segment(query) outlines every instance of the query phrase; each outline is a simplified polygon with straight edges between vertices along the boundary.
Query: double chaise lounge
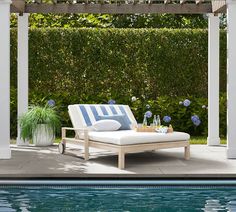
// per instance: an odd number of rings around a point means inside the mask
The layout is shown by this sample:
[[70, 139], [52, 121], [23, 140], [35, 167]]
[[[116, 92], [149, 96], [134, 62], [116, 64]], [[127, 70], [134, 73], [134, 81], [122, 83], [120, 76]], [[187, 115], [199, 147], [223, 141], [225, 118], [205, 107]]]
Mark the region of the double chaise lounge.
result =
[[[167, 134], [152, 132], [136, 132], [133, 128], [137, 126], [137, 122], [129, 106], [127, 105], [108, 105], [102, 104], [98, 105], [94, 104], [78, 104], [74, 105], [69, 105], [68, 110], [73, 127], [74, 128], [62, 127], [62, 140], [59, 146], [59, 151], [64, 154], [66, 147], [66, 143], [79, 144], [83, 146], [84, 150], [83, 156], [85, 160], [89, 160], [89, 148], [92, 147], [111, 151], [118, 154], [118, 166], [121, 170], [125, 168], [125, 154], [130, 153], [142, 152], [146, 151], [170, 148], [183, 147], [184, 149], [184, 156], [187, 161], [190, 157], [190, 148], [189, 141], [190, 137], [188, 133], [179, 132], [167, 133]], [[113, 115], [121, 115], [125, 117], [132, 129], [130, 130], [104, 131], [95, 131], [90, 127], [99, 120], [99, 117], [104, 115], [106, 116]], [[71, 130], [75, 132], [75, 137], [70, 138], [66, 136], [68, 130]]]

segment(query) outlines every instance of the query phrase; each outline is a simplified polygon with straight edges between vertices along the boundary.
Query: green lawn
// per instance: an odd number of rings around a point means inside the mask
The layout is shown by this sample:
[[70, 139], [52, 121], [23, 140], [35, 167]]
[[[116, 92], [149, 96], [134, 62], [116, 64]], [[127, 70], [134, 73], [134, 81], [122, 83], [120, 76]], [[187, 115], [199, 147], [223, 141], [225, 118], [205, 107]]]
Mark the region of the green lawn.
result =
[[[191, 138], [190, 143], [193, 144], [207, 144], [207, 137], [199, 136], [191, 136]], [[221, 138], [221, 144], [226, 144], [226, 138]]]

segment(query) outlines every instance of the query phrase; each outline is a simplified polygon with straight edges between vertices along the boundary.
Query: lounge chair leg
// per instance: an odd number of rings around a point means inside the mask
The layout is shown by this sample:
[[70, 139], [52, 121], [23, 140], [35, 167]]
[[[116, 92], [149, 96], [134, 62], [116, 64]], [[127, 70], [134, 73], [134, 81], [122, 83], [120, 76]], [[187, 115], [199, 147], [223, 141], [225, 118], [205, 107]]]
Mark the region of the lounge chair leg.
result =
[[84, 159], [85, 161], [89, 160], [89, 148], [87, 147], [85, 147], [84, 152]]
[[88, 132], [84, 133], [85, 138], [84, 141], [84, 159], [85, 161], [89, 160], [89, 144], [88, 133], [86, 133]]
[[118, 160], [118, 168], [120, 169], [124, 169], [125, 167], [125, 153], [123, 151], [119, 151]]
[[184, 147], [185, 149], [185, 159], [188, 160], [190, 159], [190, 145], [188, 145]]

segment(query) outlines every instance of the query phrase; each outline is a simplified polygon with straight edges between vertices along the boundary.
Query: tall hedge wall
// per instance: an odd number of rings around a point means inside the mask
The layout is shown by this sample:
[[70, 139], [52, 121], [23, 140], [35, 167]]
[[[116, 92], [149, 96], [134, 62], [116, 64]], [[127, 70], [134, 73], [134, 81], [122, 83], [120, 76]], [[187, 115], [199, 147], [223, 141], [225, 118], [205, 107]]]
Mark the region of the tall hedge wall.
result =
[[[207, 31], [203, 30], [135, 29], [35, 29], [30, 31], [29, 42], [30, 46], [29, 49], [30, 89], [51, 92], [69, 92], [77, 95], [82, 99], [92, 98], [95, 100], [107, 97], [107, 93], [114, 98], [122, 96], [139, 95], [144, 95], [150, 98], [155, 98], [163, 95], [178, 96], [191, 96], [207, 97], [207, 56], [208, 46]], [[226, 37], [225, 32], [221, 32], [221, 91], [225, 91], [226, 49]], [[16, 31], [12, 29], [12, 48], [11, 54], [12, 85], [16, 80]]]
[[[29, 73], [30, 91], [31, 95], [30, 100], [32, 104], [42, 100], [43, 97], [52, 97], [60, 101], [60, 107], [65, 107], [63, 110], [66, 115], [66, 105], [81, 102], [106, 102], [110, 98], [118, 100], [121, 103], [128, 103], [131, 96], [141, 97], [147, 100], [154, 100], [161, 96], [177, 97], [181, 96], [186, 98], [190, 96], [198, 98], [207, 98], [207, 71], [208, 39], [206, 30], [197, 30], [149, 29], [84, 29], [38, 29], [30, 30], [29, 39]], [[16, 58], [17, 50], [16, 29], [11, 30], [11, 84], [14, 89], [16, 86], [16, 75], [17, 63]], [[226, 86], [226, 33], [222, 30], [220, 39], [221, 45], [221, 57], [220, 61], [221, 73], [221, 91], [225, 92]], [[15, 105], [16, 101], [14, 93], [12, 97], [12, 117], [13, 123], [15, 119]], [[16, 131], [16, 126], [12, 126], [12, 136], [14, 136]], [[68, 117], [62, 123], [68, 123]]]

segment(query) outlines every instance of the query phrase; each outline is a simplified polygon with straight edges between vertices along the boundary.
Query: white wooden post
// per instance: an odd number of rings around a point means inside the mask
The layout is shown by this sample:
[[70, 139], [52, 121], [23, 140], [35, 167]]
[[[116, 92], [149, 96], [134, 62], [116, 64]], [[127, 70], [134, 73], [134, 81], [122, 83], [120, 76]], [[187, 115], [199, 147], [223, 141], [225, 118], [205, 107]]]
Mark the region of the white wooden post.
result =
[[220, 143], [219, 130], [219, 19], [218, 15], [210, 14], [208, 16], [208, 134], [207, 143], [209, 146], [214, 145], [219, 145]]
[[227, 46], [228, 50], [227, 61], [227, 157], [230, 158], [236, 158], [236, 103], [236, 1], [234, 0], [228, 0], [227, 3]]
[[[18, 87], [17, 91], [18, 97], [18, 119], [23, 113], [27, 112], [28, 108], [28, 18], [29, 14], [25, 14], [21, 15], [18, 15], [18, 67]], [[29, 141], [23, 141], [20, 136], [20, 131], [19, 122], [18, 124], [17, 141], [17, 145], [29, 145]]]
[[1, 0], [0, 3], [0, 159], [11, 159], [10, 141], [10, 8], [11, 0]]

